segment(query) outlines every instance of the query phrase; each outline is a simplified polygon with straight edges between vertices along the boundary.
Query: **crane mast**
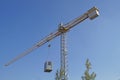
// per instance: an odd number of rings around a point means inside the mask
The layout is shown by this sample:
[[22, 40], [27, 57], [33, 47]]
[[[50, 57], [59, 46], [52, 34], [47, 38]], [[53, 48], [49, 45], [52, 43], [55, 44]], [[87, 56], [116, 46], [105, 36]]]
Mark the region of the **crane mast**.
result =
[[62, 33], [64, 34], [61, 34], [61, 61], [60, 74], [60, 80], [68, 80], [68, 71], [67, 73], [68, 69], [68, 66], [67, 61], [68, 63], [67, 58], [67, 54], [66, 41], [66, 33]]
[[59, 30], [63, 33], [60, 35], [60, 43], [61, 47], [60, 56], [61, 57], [60, 60], [61, 60], [60, 65], [61, 63], [60, 68], [60, 72], [59, 70], [60, 74], [59, 72], [60, 75], [59, 80], [68, 80], [68, 67], [67, 54], [66, 40], [66, 33], [64, 32], [65, 30], [62, 24], [60, 24], [59, 26]]
[[88, 18], [92, 20], [98, 16], [99, 16], [99, 13], [97, 8], [95, 7], [92, 8], [85, 13], [81, 16], [78, 17], [71, 21], [66, 24], [60, 24], [58, 29], [54, 32], [50, 34], [41, 40], [32, 47], [27, 50], [16, 57], [4, 65], [7, 66], [13, 63], [23, 57], [27, 55], [33, 51], [34, 50], [40, 47], [51, 40], [58, 36], [61, 36], [61, 59], [60, 57], [61, 61], [60, 71], [57, 71], [56, 75], [56, 77], [57, 75], [56, 80], [68, 80], [68, 75], [67, 70], [68, 72], [67, 66], [68, 66], [67, 62], [68, 64], [67, 58], [67, 54], [66, 43], [66, 39], [65, 35], [66, 37], [66, 32], [67, 32], [72, 28], [78, 24], [82, 22]]

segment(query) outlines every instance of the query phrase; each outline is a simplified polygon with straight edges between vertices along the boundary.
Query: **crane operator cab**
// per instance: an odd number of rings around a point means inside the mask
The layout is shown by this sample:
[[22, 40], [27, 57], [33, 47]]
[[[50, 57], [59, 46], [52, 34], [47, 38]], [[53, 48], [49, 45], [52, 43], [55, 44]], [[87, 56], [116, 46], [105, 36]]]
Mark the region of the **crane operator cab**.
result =
[[44, 72], [51, 72], [52, 70], [52, 62], [50, 61], [46, 61], [44, 65]]

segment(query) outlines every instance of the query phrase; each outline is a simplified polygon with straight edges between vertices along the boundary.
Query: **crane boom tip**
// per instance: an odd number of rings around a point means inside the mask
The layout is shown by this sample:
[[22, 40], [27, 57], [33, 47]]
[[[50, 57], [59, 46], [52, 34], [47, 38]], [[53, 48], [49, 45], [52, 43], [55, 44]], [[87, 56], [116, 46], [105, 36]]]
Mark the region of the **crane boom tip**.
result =
[[6, 67], [9, 65], [7, 64], [3, 65]]

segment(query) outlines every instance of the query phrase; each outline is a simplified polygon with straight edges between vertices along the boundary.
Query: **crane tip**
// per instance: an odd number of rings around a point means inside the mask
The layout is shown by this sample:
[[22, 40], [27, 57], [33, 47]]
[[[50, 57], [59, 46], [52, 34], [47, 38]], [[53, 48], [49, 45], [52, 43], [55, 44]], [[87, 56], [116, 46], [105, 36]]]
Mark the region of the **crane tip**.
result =
[[6, 64], [4, 66], [6, 67], [10, 64]]

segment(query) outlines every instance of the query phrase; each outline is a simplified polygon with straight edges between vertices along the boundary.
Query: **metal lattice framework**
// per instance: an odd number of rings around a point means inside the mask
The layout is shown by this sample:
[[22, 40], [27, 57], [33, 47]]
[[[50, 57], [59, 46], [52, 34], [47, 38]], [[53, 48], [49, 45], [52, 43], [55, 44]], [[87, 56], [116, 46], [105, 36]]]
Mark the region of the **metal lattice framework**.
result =
[[69, 22], [68, 23], [63, 25], [61, 24], [60, 24], [58, 29], [54, 32], [50, 34], [41, 40], [33, 46], [16, 57], [4, 65], [7, 66], [11, 64], [25, 56], [29, 54], [36, 49], [40, 47], [51, 40], [58, 36], [61, 36], [61, 67], [60, 71], [59, 75], [60, 74], [59, 78], [55, 78], [61, 80], [66, 80], [68, 79], [67, 74], [68, 76], [67, 69], [67, 55], [66, 48], [65, 37], [65, 33], [67, 32], [72, 28], [78, 24], [82, 22], [88, 18], [92, 20], [98, 16], [99, 16], [99, 12], [97, 8], [95, 7], [92, 8], [82, 15]]

